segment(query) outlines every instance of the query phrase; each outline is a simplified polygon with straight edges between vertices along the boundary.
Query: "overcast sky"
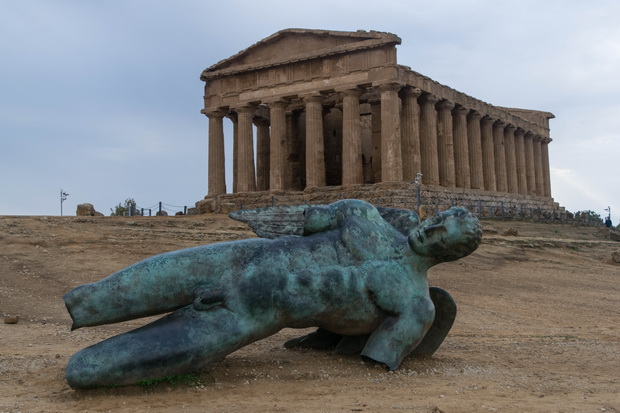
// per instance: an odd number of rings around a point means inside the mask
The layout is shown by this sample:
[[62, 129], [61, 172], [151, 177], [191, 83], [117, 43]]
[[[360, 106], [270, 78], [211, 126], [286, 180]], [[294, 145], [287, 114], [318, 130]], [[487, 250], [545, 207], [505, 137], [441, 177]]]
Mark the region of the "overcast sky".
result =
[[439, 82], [494, 105], [552, 111], [550, 155], [552, 194], [556, 202], [571, 211], [593, 210], [603, 216], [608, 205], [615, 225], [620, 212], [620, 175], [615, 167], [620, 160], [620, 5], [619, 1], [487, 0], [280, 1], [142, 0], [0, 0], [0, 215], [60, 215], [60, 188], [70, 194], [63, 205], [65, 214], [74, 216], [77, 204], [87, 202], [108, 216], [112, 207], [132, 196], [142, 208], [159, 203], [191, 207], [207, 193], [207, 118], [200, 114], [204, 84], [198, 79], [203, 69], [284, 28], [388, 31], [401, 37], [402, 45], [398, 46], [398, 62]]

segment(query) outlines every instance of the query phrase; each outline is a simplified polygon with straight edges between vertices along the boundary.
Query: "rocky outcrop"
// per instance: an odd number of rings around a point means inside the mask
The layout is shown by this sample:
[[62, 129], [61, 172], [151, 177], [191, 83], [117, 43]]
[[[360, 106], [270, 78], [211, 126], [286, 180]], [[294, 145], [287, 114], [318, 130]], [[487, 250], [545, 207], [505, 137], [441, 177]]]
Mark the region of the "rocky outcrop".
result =
[[92, 204], [88, 203], [85, 203], [77, 205], [77, 209], [76, 214], [78, 216], [103, 216], [103, 214], [95, 210], [94, 206]]

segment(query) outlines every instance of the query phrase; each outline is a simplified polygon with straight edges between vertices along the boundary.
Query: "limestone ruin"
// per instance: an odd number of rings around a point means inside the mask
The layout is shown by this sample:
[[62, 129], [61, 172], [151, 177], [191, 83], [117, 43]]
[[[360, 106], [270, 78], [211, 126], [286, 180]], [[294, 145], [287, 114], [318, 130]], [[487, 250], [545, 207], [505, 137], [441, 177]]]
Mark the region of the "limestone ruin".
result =
[[103, 216], [103, 214], [95, 210], [93, 204], [89, 203], [81, 203], [83, 204], [78, 204], [76, 210], [76, 216]]
[[[222, 210], [228, 204], [264, 206], [275, 196], [289, 203], [330, 202], [341, 197], [365, 199], [375, 203], [383, 197], [384, 205], [410, 207], [415, 180], [421, 186], [425, 201], [443, 199], [459, 204], [467, 201], [508, 202], [515, 205], [548, 209], [557, 207], [551, 196], [549, 165], [549, 120], [555, 116], [548, 112], [494, 106], [448, 87], [397, 63], [397, 47], [402, 40], [394, 34], [374, 31], [349, 32], [299, 29], [285, 29], [204, 70], [201, 77], [205, 84], [203, 113], [209, 118], [208, 195], [196, 205], [202, 212]], [[226, 193], [225, 142], [234, 146], [232, 193]], [[224, 137], [224, 117], [232, 122], [233, 136]]]

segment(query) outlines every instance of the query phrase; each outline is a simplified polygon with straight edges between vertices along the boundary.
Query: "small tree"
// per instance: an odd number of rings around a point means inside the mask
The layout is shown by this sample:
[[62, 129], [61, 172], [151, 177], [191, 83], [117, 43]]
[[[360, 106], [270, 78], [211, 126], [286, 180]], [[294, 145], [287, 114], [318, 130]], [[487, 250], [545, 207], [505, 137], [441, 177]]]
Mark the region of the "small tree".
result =
[[129, 198], [124, 201], [124, 204], [119, 203], [113, 210], [111, 207], [111, 212], [110, 216], [123, 216], [142, 215], [141, 211], [138, 211], [136, 207], [136, 203], [133, 198]]
[[582, 220], [585, 220], [587, 217], [587, 221], [592, 222], [600, 222], [602, 223], [603, 221], [600, 215], [597, 213], [591, 210], [587, 210], [585, 211], [577, 211], [576, 215], [581, 217]]

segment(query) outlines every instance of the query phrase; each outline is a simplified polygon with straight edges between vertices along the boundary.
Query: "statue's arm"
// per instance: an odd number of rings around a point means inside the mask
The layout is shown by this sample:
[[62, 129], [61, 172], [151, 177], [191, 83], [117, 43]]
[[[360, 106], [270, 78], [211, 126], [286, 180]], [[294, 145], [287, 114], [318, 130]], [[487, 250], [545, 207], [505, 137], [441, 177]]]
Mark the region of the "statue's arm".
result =
[[404, 358], [417, 347], [432, 324], [434, 317], [434, 307], [430, 298], [422, 296], [415, 296], [407, 305], [403, 312], [389, 315], [370, 336], [361, 354], [363, 358], [384, 364], [390, 371], [398, 368]]
[[370, 336], [361, 354], [363, 358], [368, 359], [384, 364], [391, 370], [397, 369], [403, 359], [421, 342], [433, 322], [435, 315], [435, 307], [430, 297], [428, 284], [426, 277], [409, 272], [394, 261], [375, 261], [372, 266], [366, 268], [367, 273], [366, 284], [368, 294], [373, 303], [385, 316], [382, 322]]

